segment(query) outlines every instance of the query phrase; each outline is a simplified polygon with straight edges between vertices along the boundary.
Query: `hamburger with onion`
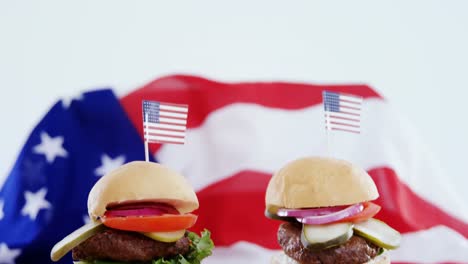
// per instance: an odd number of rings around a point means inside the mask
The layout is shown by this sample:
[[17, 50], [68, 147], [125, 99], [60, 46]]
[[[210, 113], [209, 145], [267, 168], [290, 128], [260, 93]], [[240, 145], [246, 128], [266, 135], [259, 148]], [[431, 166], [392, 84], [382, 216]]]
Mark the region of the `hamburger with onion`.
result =
[[390, 259], [386, 252], [399, 246], [401, 238], [399, 232], [374, 217], [382, 207], [372, 202], [379, 196], [375, 183], [366, 171], [346, 161], [328, 158], [307, 157], [299, 159], [291, 162], [274, 174], [268, 185], [266, 193], [266, 208], [265, 215], [269, 218], [282, 221], [278, 231], [278, 242], [284, 251], [273, 257], [271, 263], [278, 264], [352, 263], [385, 264], [390, 263]]
[[209, 231], [205, 230], [200, 236], [187, 230], [196, 223], [197, 216], [191, 212], [197, 209], [199, 205], [196, 194], [185, 178], [169, 168], [156, 163], [136, 161], [124, 165], [101, 178], [94, 186], [88, 195], [88, 212], [92, 222], [75, 231], [56, 244], [51, 251], [51, 259], [56, 262], [72, 250], [73, 263], [80, 264], [123, 264], [130, 263], [153, 264], [198, 264], [206, 257], [210, 255], [214, 246]]

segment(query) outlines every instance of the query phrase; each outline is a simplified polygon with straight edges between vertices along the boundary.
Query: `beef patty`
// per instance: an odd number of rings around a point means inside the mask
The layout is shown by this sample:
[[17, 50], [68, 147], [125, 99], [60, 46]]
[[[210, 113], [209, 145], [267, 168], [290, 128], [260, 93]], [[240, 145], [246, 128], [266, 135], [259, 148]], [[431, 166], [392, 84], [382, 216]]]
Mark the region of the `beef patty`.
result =
[[106, 229], [106, 230], [91, 237], [73, 249], [72, 254], [74, 260], [82, 260], [86, 261], [101, 260], [109, 260], [129, 262], [131, 261], [146, 262], [163, 257], [171, 257], [180, 254], [184, 255], [188, 252], [191, 241], [185, 236], [176, 242], [170, 243], [159, 242], [151, 239], [141, 234], [134, 232], [129, 232], [112, 229]]
[[278, 230], [278, 241], [285, 253], [285, 254], [302, 264], [361, 264], [370, 260], [379, 254], [380, 248], [361, 237], [357, 236], [353, 236], [344, 244], [334, 247], [317, 251], [312, 251], [303, 246], [301, 242], [301, 234], [302, 226], [297, 223], [283, 223]]

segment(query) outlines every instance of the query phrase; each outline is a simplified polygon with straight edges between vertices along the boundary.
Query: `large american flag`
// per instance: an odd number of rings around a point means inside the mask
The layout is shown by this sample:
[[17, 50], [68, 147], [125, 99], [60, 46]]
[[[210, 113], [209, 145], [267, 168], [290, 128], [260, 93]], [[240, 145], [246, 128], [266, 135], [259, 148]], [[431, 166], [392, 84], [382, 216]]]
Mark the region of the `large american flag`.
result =
[[[142, 125], [141, 103], [143, 99], [193, 105], [187, 124], [187, 143], [183, 146], [171, 144], [150, 144], [151, 159], [176, 169], [186, 176], [196, 190], [200, 201], [199, 218], [194, 230], [210, 229], [217, 247], [211, 257], [203, 263], [269, 263], [270, 258], [279, 248], [276, 239], [278, 222], [264, 218], [264, 194], [271, 174], [288, 162], [299, 157], [326, 154], [326, 136], [323, 127], [322, 91], [326, 91], [361, 96], [366, 106], [362, 110], [366, 120], [361, 125], [367, 136], [350, 137], [345, 133], [337, 133], [333, 139], [335, 144], [334, 155], [354, 162], [367, 170], [377, 185], [380, 195], [376, 202], [382, 206], [382, 211], [376, 216], [403, 233], [402, 247], [390, 253], [394, 263], [468, 263], [468, 213], [466, 201], [460, 201], [453, 192], [423, 143], [412, 128], [382, 96], [366, 85], [320, 85], [285, 83], [224, 83], [191, 76], [168, 76], [154, 81], [118, 99], [111, 90], [98, 90], [85, 93], [68, 105], [58, 101], [36, 126], [22, 149], [14, 166], [0, 190], [0, 263], [50, 263], [49, 255], [52, 245], [87, 221], [86, 201], [88, 192], [99, 177], [126, 162], [144, 159], [144, 133]], [[61, 263], [71, 263], [71, 257], [62, 258]]]

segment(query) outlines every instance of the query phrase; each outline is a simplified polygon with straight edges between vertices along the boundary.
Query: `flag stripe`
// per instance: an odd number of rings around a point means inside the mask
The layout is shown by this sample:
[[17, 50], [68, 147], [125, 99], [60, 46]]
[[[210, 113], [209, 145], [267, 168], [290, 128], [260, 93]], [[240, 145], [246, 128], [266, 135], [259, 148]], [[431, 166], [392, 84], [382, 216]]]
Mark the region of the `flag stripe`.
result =
[[[347, 108], [344, 108], [340, 107], [340, 113], [349, 114], [355, 115], [356, 116], [360, 116], [361, 111], [359, 110], [355, 110]], [[328, 112], [330, 112], [329, 110]]]
[[186, 120], [185, 119], [187, 118], [187, 114], [182, 114], [173, 112], [161, 111], [159, 113], [160, 116], [168, 117], [172, 117], [176, 119]]
[[327, 99], [327, 105], [332, 106], [339, 107], [343, 107], [352, 109], [357, 110], [361, 110], [361, 104], [352, 103], [340, 101], [332, 100], [334, 99]]
[[330, 120], [329, 124], [336, 125], [343, 125], [352, 127], [356, 128], [360, 128], [360, 123], [355, 122], [353, 121], [341, 120], [335, 121], [335, 119], [330, 119]]
[[326, 119], [328, 114], [330, 118], [333, 119], [341, 121], [344, 120], [349, 121], [360, 122], [360, 120], [358, 119], [352, 118], [348, 118], [340, 116], [337, 116], [336, 113], [332, 112], [326, 112], [325, 117]]
[[325, 128], [329, 128], [329, 130], [341, 131], [345, 132], [349, 132], [357, 134], [360, 134], [360, 130], [356, 130], [348, 128], [344, 128], [332, 127], [327, 127]]
[[175, 136], [183, 138], [185, 137], [185, 132], [179, 132], [170, 130], [154, 129], [148, 129], [148, 135], [162, 135]]
[[160, 106], [161, 109], [164, 110], [172, 111], [177, 112], [188, 113], [188, 106], [184, 107], [182, 107], [179, 105], [175, 104], [161, 103]]
[[151, 141], [166, 142], [173, 142], [184, 143], [184, 139], [183, 137], [159, 136], [154, 136], [150, 135], [146, 138], [151, 142]]
[[326, 115], [342, 117], [346, 118], [360, 120], [355, 118], [359, 117], [358, 118], [361, 116], [359, 114], [349, 113], [335, 112], [329, 111], [325, 111], [325, 113]]
[[174, 118], [172, 118], [160, 117], [159, 120], [161, 122], [171, 124], [183, 125], [187, 124], [187, 121], [186, 120], [182, 120]]
[[147, 124], [148, 128], [159, 128], [167, 130], [181, 131], [185, 131], [187, 129], [183, 126], [176, 125], [165, 123], [158, 123], [160, 124], [149, 123], [149, 122], [145, 124]]
[[330, 122], [326, 124], [326, 128], [331, 129], [341, 130], [352, 131], [359, 133], [360, 131], [359, 127], [356, 128], [353, 126], [345, 124], [346, 125], [334, 124], [331, 122]]

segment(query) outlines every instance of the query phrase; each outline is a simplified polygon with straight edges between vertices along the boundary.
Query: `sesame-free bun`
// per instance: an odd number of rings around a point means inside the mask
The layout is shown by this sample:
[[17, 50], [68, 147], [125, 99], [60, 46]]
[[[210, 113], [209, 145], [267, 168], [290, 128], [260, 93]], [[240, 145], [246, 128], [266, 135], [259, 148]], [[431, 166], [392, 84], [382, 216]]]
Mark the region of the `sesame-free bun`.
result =
[[[285, 254], [285, 253], [282, 252], [273, 256], [271, 259], [271, 264], [299, 264], [299, 263]], [[390, 258], [386, 252], [384, 252], [384, 253], [372, 259], [365, 263], [363, 264], [391, 264]]]
[[88, 198], [88, 212], [92, 220], [94, 220], [103, 215], [108, 204], [112, 204], [139, 201], [154, 201], [167, 203], [172, 205], [181, 213], [186, 213], [197, 209], [199, 205], [197, 197], [193, 189], [184, 177], [176, 172], [168, 168], [157, 163], [140, 161], [135, 161], [126, 164], [115, 170], [103, 176], [94, 186], [90, 192]]
[[290, 162], [273, 175], [268, 185], [266, 193], [266, 207], [273, 206], [287, 208], [298, 208], [321, 207], [343, 205], [347, 205], [376, 199], [379, 195], [376, 186], [372, 179], [365, 170], [348, 162], [341, 160], [329, 158], [311, 157], [306, 157]]

